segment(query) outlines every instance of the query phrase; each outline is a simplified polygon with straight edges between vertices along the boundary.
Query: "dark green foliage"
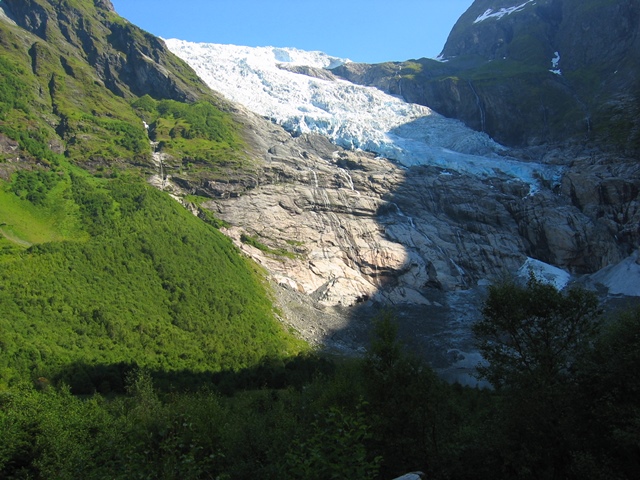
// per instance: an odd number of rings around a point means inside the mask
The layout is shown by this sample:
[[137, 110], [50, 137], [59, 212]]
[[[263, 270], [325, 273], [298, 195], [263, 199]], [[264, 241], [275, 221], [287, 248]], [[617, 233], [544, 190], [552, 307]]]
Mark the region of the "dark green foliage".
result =
[[373, 436], [371, 427], [364, 411], [366, 404], [360, 404], [353, 414], [337, 407], [332, 407], [328, 411], [318, 413], [318, 419], [313, 423], [306, 439], [294, 442], [286, 456], [286, 471], [290, 477], [303, 480], [348, 479], [371, 479], [376, 477], [382, 457], [369, 458], [365, 444]]
[[0, 132], [17, 141], [22, 150], [41, 163], [51, 165], [58, 165], [62, 156], [51, 151], [48, 145], [48, 139], [43, 131], [32, 128], [25, 129], [23, 125], [14, 128], [5, 124], [0, 124]]
[[160, 117], [172, 117], [178, 120], [183, 120], [189, 125], [183, 129], [177, 126], [172, 129], [171, 137], [175, 137], [179, 136], [186, 139], [203, 138], [212, 141], [220, 142], [225, 141], [232, 137], [234, 132], [222, 112], [209, 103], [205, 102], [199, 102], [195, 104], [189, 105], [171, 100], [161, 100], [157, 106], [157, 112]]
[[245, 233], [242, 233], [240, 238], [242, 242], [266, 253], [278, 256], [283, 256], [291, 258], [295, 258], [295, 254], [283, 248], [278, 248], [274, 249], [262, 243], [255, 237], [249, 235]]
[[115, 203], [112, 198], [106, 190], [91, 184], [87, 179], [80, 175], [72, 174], [71, 177], [72, 192], [73, 198], [81, 211], [83, 219], [83, 223], [90, 233], [96, 235], [101, 233], [105, 233], [105, 229], [114, 227], [115, 213]]
[[198, 211], [198, 217], [202, 219], [206, 223], [217, 229], [223, 228], [227, 228], [231, 226], [228, 222], [217, 218], [207, 209], [199, 208]]
[[484, 449], [490, 458], [499, 459], [493, 470], [499, 467], [504, 478], [542, 479], [567, 478], [636, 478], [640, 470], [637, 459], [640, 452], [640, 439], [634, 431], [638, 423], [639, 404], [637, 398], [640, 358], [637, 353], [640, 323], [623, 317], [615, 320], [609, 331], [601, 334], [598, 302], [594, 294], [577, 288], [562, 292], [531, 277], [526, 286], [509, 281], [492, 287], [483, 310], [483, 319], [473, 327], [488, 363], [480, 369], [481, 374], [497, 386], [496, 404], [497, 408], [491, 418], [493, 431]]
[[640, 375], [640, 309], [637, 308], [612, 319], [606, 327], [592, 350], [582, 362], [578, 381], [579, 389], [574, 404], [577, 419], [575, 423], [577, 443], [573, 468], [576, 477], [589, 469], [593, 478], [637, 478], [640, 474]]
[[[169, 386], [158, 388], [158, 371], [121, 368], [127, 394], [108, 398], [94, 396], [81, 399], [38, 378], [35, 388], [18, 385], [0, 394], [0, 477], [5, 478], [112, 478], [116, 479], [147, 478], [183, 479], [238, 478], [324, 478], [388, 479], [409, 471], [422, 470], [432, 479], [635, 479], [638, 475], [638, 343], [640, 328], [638, 311], [611, 321], [611, 326], [580, 361], [575, 384], [561, 392], [570, 408], [561, 412], [539, 409], [512, 388], [496, 392], [445, 385], [427, 367], [405, 355], [395, 336], [393, 315], [383, 314], [367, 358], [330, 365], [327, 360], [310, 354], [287, 360], [270, 357], [254, 368], [213, 376], [189, 374], [195, 390], [186, 393]], [[553, 420], [554, 436], [542, 435]], [[530, 418], [532, 413], [545, 415]]]
[[434, 372], [416, 358], [412, 357], [405, 352], [397, 338], [397, 321], [393, 314], [387, 311], [375, 319], [374, 336], [363, 366], [363, 374], [366, 379], [365, 384], [366, 398], [370, 402], [374, 436], [372, 443], [383, 459], [381, 471], [384, 477], [392, 478], [412, 470], [426, 470], [428, 465], [433, 473], [442, 467], [443, 459], [441, 455], [447, 441], [444, 435], [443, 422], [449, 414], [444, 402], [442, 381], [436, 378]]
[[489, 365], [479, 367], [479, 372], [497, 388], [522, 386], [546, 388], [567, 381], [573, 373], [576, 360], [584, 349], [588, 347], [597, 334], [599, 323], [598, 319], [599, 309], [597, 297], [592, 293], [576, 287], [565, 293], [557, 290], [554, 286], [540, 282], [532, 274], [526, 286], [520, 285], [514, 281], [508, 281], [491, 287], [482, 312], [484, 318], [473, 326], [474, 333], [479, 342], [479, 348]]
[[0, 441], [0, 474], [5, 478], [46, 478], [52, 474], [57, 478], [183, 478], [191, 479], [218, 478], [345, 478], [374, 479], [382, 458], [374, 447], [374, 419], [383, 415], [355, 393], [348, 401], [340, 400], [343, 395], [337, 387], [344, 381], [351, 385], [352, 393], [362, 389], [358, 385], [366, 382], [360, 369], [341, 369], [337, 375], [323, 358], [303, 355], [286, 362], [272, 358], [254, 370], [255, 378], [274, 378], [281, 375], [279, 391], [268, 387], [263, 390], [241, 391], [243, 381], [228, 380], [226, 389], [233, 383], [232, 397], [223, 397], [211, 391], [216, 384], [212, 383], [196, 392], [164, 394], [153, 386], [152, 377], [142, 369], [128, 373], [128, 396], [105, 400], [96, 396], [84, 401], [52, 387], [42, 379], [39, 391], [17, 386], [0, 397], [0, 424], [7, 433]]
[[185, 210], [176, 202], [138, 180], [124, 176], [101, 185], [79, 174], [73, 174], [70, 181], [73, 199], [92, 238], [85, 242], [66, 242], [35, 245], [16, 258], [0, 264], [0, 328], [5, 332], [0, 359], [4, 385], [20, 378], [51, 377], [61, 374], [76, 392], [90, 393], [101, 387], [88, 381], [83, 366], [72, 372], [67, 366], [79, 361], [88, 367], [100, 364], [136, 363], [160, 370], [220, 371], [253, 365], [266, 355], [278, 357], [296, 349], [300, 344], [287, 335], [275, 319], [259, 275], [248, 261], [240, 256], [229, 240]]
[[144, 129], [139, 124], [135, 124], [125, 121], [106, 118], [84, 117], [84, 120], [88, 123], [92, 122], [98, 125], [109, 133], [113, 142], [117, 145], [133, 153], [133, 155], [140, 155], [149, 151], [149, 147], [148, 138]]
[[176, 156], [181, 155], [184, 164], [201, 163], [215, 167], [232, 165], [237, 167], [243, 165], [243, 157], [239, 152], [242, 142], [238, 126], [234, 124], [229, 115], [224, 113], [209, 102], [203, 101], [192, 104], [187, 104], [171, 100], [157, 101], [146, 95], [132, 102], [132, 106], [141, 118], [150, 126], [149, 131], [150, 137], [157, 142], [160, 150]]
[[26, 85], [18, 79], [25, 73], [21, 67], [15, 64], [5, 57], [0, 57], [0, 120], [5, 120], [9, 112], [13, 109], [19, 109], [28, 114], [29, 108], [26, 99], [28, 95]]
[[18, 196], [31, 202], [37, 205], [45, 202], [47, 194], [60, 180], [60, 176], [55, 172], [39, 169], [32, 171], [22, 170], [17, 172], [11, 186], [12, 191]]

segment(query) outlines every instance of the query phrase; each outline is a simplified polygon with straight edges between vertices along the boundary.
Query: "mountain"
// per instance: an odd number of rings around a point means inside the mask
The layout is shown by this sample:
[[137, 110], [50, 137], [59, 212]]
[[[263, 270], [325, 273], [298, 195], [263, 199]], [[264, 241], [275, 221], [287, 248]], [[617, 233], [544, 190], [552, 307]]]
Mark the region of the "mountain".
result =
[[[401, 82], [420, 77], [420, 62], [368, 66], [296, 49], [248, 49], [159, 40], [117, 16], [108, 0], [0, 0], [0, 477], [45, 479], [218, 478], [419, 478], [421, 469], [431, 478], [638, 478], [638, 311], [611, 317], [600, 334], [596, 294], [579, 290], [556, 291], [577, 281], [591, 282], [611, 303], [638, 295], [638, 165], [623, 143], [540, 143], [516, 148], [422, 105], [340, 78], [336, 73], [396, 71]], [[470, 332], [487, 298], [480, 328], [487, 377], [502, 387], [493, 391], [446, 384], [423, 359], [447, 379], [478, 386], [476, 367], [483, 359]], [[479, 23], [514, 17], [534, 3], [508, 7], [482, 4]], [[500, 331], [524, 340], [515, 355], [509, 343], [489, 344]], [[340, 355], [315, 355], [300, 337]], [[514, 311], [522, 331], [502, 330]], [[535, 274], [526, 286], [501, 278]], [[455, 64], [431, 61], [435, 69]], [[193, 63], [193, 69], [166, 46]]]
[[[462, 50], [452, 50], [456, 38], [474, 38], [473, 30], [516, 20], [535, 5], [509, 7], [476, 2], [461, 19], [445, 49], [446, 61], [426, 60], [369, 66], [295, 49], [250, 49], [159, 40], [116, 16], [109, 2], [68, 1], [58, 4], [41, 0], [3, 2], [2, 40], [4, 51], [2, 149], [1, 177], [15, 185], [16, 171], [81, 167], [100, 181], [132, 171], [174, 196], [230, 237], [238, 248], [267, 268], [277, 294], [276, 303], [285, 317], [309, 341], [355, 352], [363, 348], [370, 325], [367, 320], [380, 305], [390, 304], [407, 314], [402, 333], [443, 367], [472, 366], [474, 355], [467, 326], [483, 286], [508, 272], [515, 272], [534, 261], [557, 267], [576, 279], [628, 260], [638, 246], [638, 161], [623, 154], [628, 144], [601, 143], [595, 134], [586, 147], [576, 140], [571, 124], [558, 121], [545, 141], [504, 141], [497, 130], [477, 128], [462, 115], [457, 120], [443, 105], [470, 112], [491, 126], [494, 117], [510, 128], [523, 124], [526, 114], [512, 118], [513, 104], [496, 102], [494, 111], [487, 108], [492, 88], [523, 93], [521, 81], [539, 84], [538, 74], [552, 82], [564, 81], [564, 63], [558, 64], [562, 77], [541, 63], [533, 72], [510, 67], [526, 65], [520, 57], [501, 59], [503, 70], [492, 70], [498, 60], [460, 40]], [[3, 225], [4, 241], [11, 249], [42, 241], [40, 237]], [[26, 199], [45, 195], [36, 182], [31, 190], [11, 187]], [[49, 229], [46, 240], [84, 235]], [[432, 106], [413, 95], [431, 89], [434, 93]], [[539, 14], [526, 20], [532, 29], [542, 21]], [[536, 122], [526, 123], [528, 136], [536, 134]], [[516, 94], [500, 96], [506, 102], [517, 102]], [[192, 68], [171, 53], [167, 46], [190, 63]], [[543, 100], [560, 108], [564, 101]], [[435, 88], [451, 84], [461, 88]]]
[[205, 169], [210, 177], [250, 167], [242, 125], [235, 118], [228, 103], [215, 96], [188, 66], [166, 49], [163, 42], [118, 17], [109, 1], [1, 1], [0, 6], [0, 274], [2, 280], [0, 310], [2, 388], [40, 377], [67, 382], [77, 392], [122, 390], [126, 370], [135, 364], [161, 372], [211, 372], [253, 366], [265, 356], [281, 357], [305, 348], [278, 320], [263, 273], [243, 256], [215, 227], [220, 223], [211, 215], [192, 207], [201, 220], [168, 196], [145, 183], [173, 163], [187, 176], [195, 178]]
[[401, 95], [408, 101], [426, 105], [447, 116], [460, 119], [473, 128], [485, 132], [498, 141], [510, 146], [561, 144], [596, 146], [634, 154], [639, 149], [638, 98], [640, 91], [637, 68], [640, 57], [639, 23], [640, 7], [633, 1], [597, 0], [593, 1], [565, 0], [506, 1], [476, 0], [460, 18], [453, 28], [438, 60], [423, 59], [400, 63], [369, 66], [349, 65], [336, 72], [353, 81], [378, 86], [392, 93]]
[[[457, 121], [369, 86], [358, 86], [335, 75], [362, 66], [320, 53], [278, 48], [252, 48], [166, 40], [170, 49], [189, 63], [213, 89], [283, 127], [290, 133], [270, 127], [279, 137], [261, 134], [263, 163], [254, 178], [233, 182], [207, 181], [199, 183], [174, 181], [176, 192], [201, 194], [211, 198], [202, 204], [230, 224], [224, 231], [247, 253], [267, 267], [281, 287], [286, 306], [310, 340], [356, 351], [366, 337], [366, 324], [339, 319], [370, 315], [369, 306], [391, 304], [404, 313], [404, 333], [417, 350], [430, 353], [441, 366], [452, 365], [450, 351], [459, 351], [455, 368], [474, 362], [467, 328], [464, 305], [474, 304], [475, 290], [508, 272], [516, 272], [536, 259], [580, 277], [621, 261], [633, 252], [636, 239], [638, 177], [636, 160], [540, 146], [532, 150], [509, 148]], [[427, 315], [434, 319], [427, 324], [421, 320]]]
[[[489, 137], [464, 127], [461, 123], [447, 118], [428, 108], [406, 103], [375, 88], [360, 87], [329, 74], [360, 66], [316, 52], [303, 52], [291, 49], [253, 48], [191, 43], [168, 39], [167, 43], [173, 51], [191, 64], [209, 85], [231, 99], [285, 127], [300, 142], [320, 134], [335, 144], [334, 151], [319, 151], [322, 161], [308, 162], [306, 157], [293, 161], [309, 173], [306, 182], [319, 189], [317, 168], [327, 168], [351, 190], [357, 190], [357, 162], [345, 170], [347, 163], [337, 160], [342, 156], [362, 156], [361, 150], [370, 152], [408, 169], [402, 184], [408, 183], [422, 167], [431, 167], [448, 174], [455, 172], [474, 186], [490, 178], [503, 178], [521, 186], [525, 194], [514, 203], [531, 202], [549, 192], [557, 200], [546, 199], [556, 207], [560, 201], [567, 210], [561, 215], [569, 217], [571, 211], [584, 216], [571, 224], [592, 225], [584, 240], [570, 248], [571, 240], [560, 241], [557, 233], [533, 233], [531, 225], [541, 222], [525, 215], [515, 221], [521, 222], [518, 235], [525, 238], [524, 252], [577, 273], [594, 271], [632, 251], [636, 242], [633, 225], [636, 208], [625, 209], [626, 215], [618, 216], [603, 212], [615, 204], [633, 203], [637, 196], [635, 160], [619, 156], [609, 156], [595, 151], [588, 153], [554, 149], [550, 146], [536, 149], [510, 149], [495, 142]], [[607, 245], [605, 229], [624, 239], [617, 248], [611, 244], [594, 257], [592, 252], [583, 257], [584, 248], [597, 238], [596, 244]], [[486, 265], [466, 268], [472, 285], [487, 273]], [[608, 182], [618, 199], [598, 200], [596, 192]], [[613, 171], [595, 185], [589, 184], [597, 174], [601, 176], [605, 158]], [[427, 209], [424, 205], [409, 214], [399, 207], [405, 218], [420, 217]], [[396, 184], [380, 196], [389, 199], [400, 190]], [[268, 177], [251, 187], [253, 195], [270, 181]], [[459, 253], [448, 252], [445, 258], [459, 260]], [[447, 285], [465, 286], [465, 281], [461, 280]], [[277, 149], [273, 148], [268, 153], [274, 161]], [[312, 141], [306, 140], [310, 153], [314, 149]], [[511, 217], [519, 217], [511, 205]], [[544, 225], [547, 215], [538, 215]], [[562, 248], [549, 242], [565, 243]], [[615, 227], [609, 220], [621, 222]], [[601, 209], [596, 215], [596, 203]], [[339, 210], [350, 210], [346, 205]]]
[[195, 101], [207, 90], [194, 75], [166, 51], [161, 41], [124, 20], [118, 16], [109, 0], [91, 2], [70, 0], [54, 6], [51, 2], [32, 0], [7, 0], [2, 3], [6, 16], [18, 25], [36, 36], [29, 54], [32, 60], [32, 67], [36, 75], [44, 75], [47, 62], [47, 46], [60, 48], [60, 62], [70, 77], [76, 78], [73, 74], [73, 61], [87, 62], [92, 68], [92, 73], [102, 85], [118, 96], [124, 97], [148, 95], [158, 98]]

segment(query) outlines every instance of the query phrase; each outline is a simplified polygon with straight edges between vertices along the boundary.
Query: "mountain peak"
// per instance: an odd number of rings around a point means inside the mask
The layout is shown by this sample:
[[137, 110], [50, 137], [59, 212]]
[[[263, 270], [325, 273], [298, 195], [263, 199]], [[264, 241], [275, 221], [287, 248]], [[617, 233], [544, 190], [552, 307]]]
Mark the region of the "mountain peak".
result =
[[115, 9], [111, 1], [112, 0], [94, 0], [96, 6], [105, 9], [109, 11], [115, 12]]

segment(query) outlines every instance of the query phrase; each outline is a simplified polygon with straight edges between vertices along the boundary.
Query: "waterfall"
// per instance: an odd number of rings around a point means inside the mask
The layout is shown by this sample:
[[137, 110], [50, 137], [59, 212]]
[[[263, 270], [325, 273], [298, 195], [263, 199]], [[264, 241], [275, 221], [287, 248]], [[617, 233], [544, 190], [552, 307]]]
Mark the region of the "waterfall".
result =
[[414, 221], [412, 217], [408, 216], [402, 212], [398, 205], [394, 202], [392, 202], [392, 205], [394, 205], [399, 216], [400, 216], [407, 219], [411, 227], [415, 229], [415, 225]]
[[466, 274], [466, 273], [463, 268], [458, 265], [451, 257], [450, 259], [449, 259], [451, 263], [457, 271], [460, 276], [464, 277]]
[[310, 169], [311, 173], [312, 173], [314, 178], [315, 188], [319, 188], [318, 179], [317, 175], [315, 171], [316, 170]]
[[484, 132], [486, 131], [486, 113], [483, 106], [480, 98], [472, 84], [469, 80], [468, 84], [470, 88], [476, 99], [476, 102], [480, 113], [481, 131]]
[[354, 184], [353, 180], [350, 174], [347, 170], [343, 168], [339, 168], [339, 171], [344, 174], [347, 179], [347, 182], [351, 191], [355, 191]]
[[166, 184], [167, 179], [164, 172], [163, 158], [163, 154], [157, 151], [158, 146], [158, 142], [149, 141], [151, 146], [152, 146], [154, 150], [152, 153], [152, 160], [158, 169], [161, 185], [161, 190], [165, 190]]

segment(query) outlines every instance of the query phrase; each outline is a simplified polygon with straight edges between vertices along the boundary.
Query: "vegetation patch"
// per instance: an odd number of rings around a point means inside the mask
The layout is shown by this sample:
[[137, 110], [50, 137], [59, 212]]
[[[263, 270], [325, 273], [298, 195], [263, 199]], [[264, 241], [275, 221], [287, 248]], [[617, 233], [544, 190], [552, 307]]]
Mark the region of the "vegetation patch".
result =
[[[13, 184], [0, 181], [0, 202], [2, 209], [0, 216], [1, 227], [5, 237], [20, 246], [27, 246], [32, 244], [66, 240], [81, 240], [86, 239], [86, 233], [81, 225], [78, 208], [70, 199], [70, 185], [68, 177], [64, 176], [60, 179], [59, 172], [39, 170], [34, 172], [28, 171], [20, 171], [15, 175]], [[46, 187], [37, 180], [42, 176], [54, 185]]]
[[[0, 473], [5, 478], [142, 478], [223, 479], [242, 478], [322, 480], [330, 478], [381, 480], [397, 477], [409, 471], [423, 470], [431, 479], [531, 479], [636, 478], [640, 470], [638, 455], [631, 455], [637, 446], [637, 405], [640, 311], [613, 318], [610, 326], [588, 341], [573, 343], [559, 359], [573, 362], [572, 370], [547, 370], [547, 355], [534, 341], [524, 348], [525, 357], [493, 358], [486, 371], [499, 374], [501, 388], [481, 390], [443, 383], [426, 365], [410, 355], [397, 339], [397, 321], [389, 311], [372, 320], [375, 332], [363, 358], [332, 362], [320, 356], [305, 354], [284, 358], [268, 357], [249, 368], [215, 374], [190, 370], [173, 372], [133, 368], [129, 365], [91, 366], [81, 362], [74, 365], [76, 374], [102, 380], [102, 389], [112, 384], [116, 391], [79, 398], [45, 377], [36, 378], [32, 386], [22, 384], [0, 393]], [[497, 284], [488, 298], [482, 331], [488, 326], [532, 332], [542, 338], [558, 317], [575, 315], [574, 294], [565, 295], [533, 285], [522, 288]], [[500, 338], [508, 353], [514, 351], [508, 335]], [[514, 303], [516, 317], [500, 318]], [[590, 321], [588, 307], [577, 322]], [[561, 334], [562, 339], [576, 338], [570, 329]], [[551, 300], [553, 304], [548, 310], [543, 301]]]
[[202, 101], [191, 105], [171, 100], [156, 101], [147, 95], [133, 102], [132, 106], [138, 114], [149, 126], [149, 137], [157, 142], [159, 150], [181, 159], [183, 166], [190, 170], [214, 169], [238, 168], [249, 165], [248, 161], [240, 151], [243, 144], [239, 128], [233, 121], [229, 115], [224, 113], [208, 102]]
[[415, 62], [402, 62], [400, 70], [398, 73], [402, 77], [407, 79], [414, 80], [416, 76], [422, 73], [423, 69], [422, 64]]
[[274, 249], [262, 243], [255, 237], [249, 235], [245, 233], [241, 233], [241, 241], [246, 244], [266, 253], [277, 256], [291, 258], [291, 259], [296, 258], [296, 254], [284, 248], [278, 248]]
[[[68, 369], [76, 361], [87, 365], [128, 363], [166, 370], [216, 371], [250, 366], [266, 355], [285, 355], [301, 349], [303, 343], [289, 336], [275, 319], [260, 275], [248, 259], [242, 258], [228, 239], [189, 213], [173, 200], [136, 179], [126, 176], [106, 182], [77, 174], [69, 176], [70, 195], [82, 224], [91, 235], [82, 242], [59, 241], [34, 245], [21, 253], [13, 253], [0, 264], [0, 329], [12, 335], [3, 338], [0, 367], [5, 372], [1, 383], [6, 387], [21, 378], [53, 377], [62, 375], [77, 392], [91, 392], [97, 388], [80, 369]], [[19, 212], [30, 211], [25, 205], [36, 206], [12, 193], [4, 192], [15, 197], [14, 205], [22, 207]], [[40, 235], [52, 234], [43, 227]]]

